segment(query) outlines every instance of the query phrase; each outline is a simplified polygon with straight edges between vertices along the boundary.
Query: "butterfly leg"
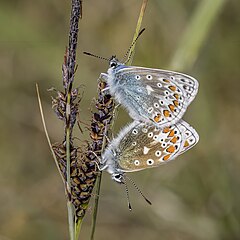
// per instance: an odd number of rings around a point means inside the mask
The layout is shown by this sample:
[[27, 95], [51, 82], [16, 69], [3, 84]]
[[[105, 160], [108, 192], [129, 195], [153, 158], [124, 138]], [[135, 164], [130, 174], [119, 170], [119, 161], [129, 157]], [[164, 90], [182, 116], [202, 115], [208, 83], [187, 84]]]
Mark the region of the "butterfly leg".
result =
[[104, 166], [100, 166], [102, 163], [103, 165], [102, 160], [94, 151], [90, 151], [98, 160], [99, 161], [93, 160], [93, 162], [97, 167], [99, 171], [101, 171], [105, 169], [106, 168], [108, 167], [105, 165]]
[[104, 76], [108, 74], [101, 73], [98, 79], [98, 81], [99, 89], [100, 89], [102, 93], [107, 94], [109, 94], [109, 87], [107, 85], [107, 76]]
[[108, 74], [104, 73], [101, 73], [99, 78], [105, 81], [107, 81], [108, 77]]

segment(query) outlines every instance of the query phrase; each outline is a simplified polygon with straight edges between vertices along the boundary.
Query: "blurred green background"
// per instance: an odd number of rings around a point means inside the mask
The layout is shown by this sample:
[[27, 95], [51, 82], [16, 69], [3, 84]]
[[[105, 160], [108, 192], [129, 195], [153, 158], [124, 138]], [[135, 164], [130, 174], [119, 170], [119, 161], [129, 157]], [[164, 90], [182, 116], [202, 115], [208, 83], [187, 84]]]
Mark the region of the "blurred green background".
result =
[[[133, 211], [128, 211], [124, 187], [118, 185], [111, 180], [109, 175], [104, 172], [96, 233], [96, 239], [146, 239], [150, 240], [161, 239], [167, 240], [208, 239], [240, 239], [240, 158], [239, 153], [240, 141], [240, 81], [240, 0], [210, 0], [211, 4], [200, 11], [203, 0], [149, 0], [142, 26], [147, 28], [137, 44], [133, 65], [180, 70], [198, 79], [200, 84], [199, 93], [183, 118], [199, 131], [200, 141], [193, 149], [167, 165], [130, 175], [152, 202], [152, 206], [147, 205], [135, 189], [131, 188], [130, 193]], [[37, 1], [27, 0], [6, 0], [0, 2], [0, 74], [1, 78], [0, 91], [1, 95], [0, 142], [1, 161], [0, 174], [0, 240], [57, 239], [68, 239], [66, 204], [62, 183], [50, 153], [41, 123], [35, 88], [35, 83], [39, 83], [49, 133], [53, 142], [61, 141], [63, 135], [62, 124], [56, 117], [51, 109], [51, 94], [45, 90], [53, 86], [61, 90], [61, 66], [68, 37], [70, 6], [70, 1], [48, 0]], [[96, 95], [97, 79], [101, 72], [106, 72], [109, 63], [81, 54], [84, 50], [106, 57], [116, 54], [121, 58], [131, 43], [141, 5], [141, 0], [117, 1], [96, 1], [90, 0], [84, 2], [83, 19], [80, 23], [79, 43], [77, 62], [79, 66], [76, 75], [75, 86], [84, 86], [84, 96], [80, 104], [82, 120], [89, 123], [92, 100]], [[91, 221], [92, 207], [90, 207], [82, 228], [81, 239], [88, 239]], [[131, 120], [124, 110], [120, 110], [115, 131]], [[209, 30], [202, 35], [212, 10], [217, 9], [215, 17], [209, 24]], [[198, 9], [201, 14], [196, 25], [191, 26], [192, 19]], [[84, 127], [84, 136], [77, 130], [76, 135], [83, 140], [87, 138], [88, 132]], [[188, 39], [192, 39], [192, 49], [187, 46]], [[181, 57], [177, 65], [173, 59], [177, 59], [178, 52]], [[184, 56], [191, 60], [186, 65]], [[192, 50], [194, 55], [190, 59], [188, 55]]]

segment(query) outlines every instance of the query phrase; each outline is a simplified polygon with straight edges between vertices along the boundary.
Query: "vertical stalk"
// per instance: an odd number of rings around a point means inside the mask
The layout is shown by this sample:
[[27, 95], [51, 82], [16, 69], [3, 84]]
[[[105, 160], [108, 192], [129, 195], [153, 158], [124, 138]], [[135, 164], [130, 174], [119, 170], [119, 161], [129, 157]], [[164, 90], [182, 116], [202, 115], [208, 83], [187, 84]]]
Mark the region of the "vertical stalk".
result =
[[[140, 13], [138, 19], [136, 27], [134, 36], [133, 37], [132, 43], [134, 42], [138, 35], [140, 31], [142, 23], [143, 18], [146, 8], [148, 0], [143, 0], [141, 7]], [[130, 51], [129, 52], [128, 58], [130, 56], [131, 56], [131, 60], [130, 58], [127, 65], [131, 65], [134, 57], [135, 48], [136, 44], [133, 44], [133, 45]]]
[[[67, 193], [71, 193], [71, 165], [70, 146], [71, 137], [70, 122], [70, 111], [71, 95], [71, 91], [69, 88], [67, 96], [66, 113], [66, 162], [67, 168], [66, 172], [67, 180]], [[75, 217], [74, 208], [71, 202], [68, 197], [67, 202], [68, 216], [69, 228], [70, 240], [75, 240], [75, 220], [74, 222]]]
[[93, 216], [92, 221], [91, 231], [91, 235], [90, 239], [93, 240], [94, 240], [95, 229], [96, 227], [96, 222], [98, 210], [99, 200], [101, 184], [102, 176], [102, 172], [100, 172], [98, 178], [97, 176], [96, 189], [96, 194], [94, 204]]
[[[96, 190], [95, 202], [93, 214], [91, 230], [91, 235], [90, 239], [93, 240], [94, 240], [94, 235], [96, 226], [96, 222], [98, 209], [99, 200], [101, 183], [102, 175], [102, 173], [100, 173], [97, 179]], [[146, 7], [148, 0], [143, 0], [141, 7], [141, 8], [135, 32], [132, 43], [134, 43], [134, 42], [140, 31], [141, 26], [143, 17], [145, 12]], [[107, 134], [108, 130], [112, 130], [110, 129], [112, 128], [114, 119], [112, 118], [116, 113], [116, 108], [115, 108], [112, 113], [113, 114], [110, 121], [109, 126], [110, 127], [107, 126], [105, 130], [105, 134]], [[133, 44], [132, 47], [129, 52], [128, 56], [131, 56], [131, 60], [130, 58], [127, 65], [131, 64], [133, 57], [134, 50], [135, 48], [135, 44]], [[104, 149], [106, 144], [105, 142], [105, 138], [104, 137], [103, 149], [102, 147], [101, 153], [102, 153]], [[101, 99], [101, 91], [100, 91], [98, 100], [99, 99]], [[112, 105], [115, 107], [115, 104]]]

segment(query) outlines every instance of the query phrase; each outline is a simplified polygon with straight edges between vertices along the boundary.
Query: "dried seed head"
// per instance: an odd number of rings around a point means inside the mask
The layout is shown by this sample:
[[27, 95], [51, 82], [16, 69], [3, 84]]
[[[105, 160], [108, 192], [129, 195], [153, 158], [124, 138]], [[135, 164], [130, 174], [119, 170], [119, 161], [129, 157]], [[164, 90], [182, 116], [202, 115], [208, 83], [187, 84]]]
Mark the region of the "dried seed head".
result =
[[[70, 145], [70, 171], [71, 187], [68, 193], [66, 189], [68, 199], [71, 201], [74, 206], [76, 215], [76, 220], [83, 217], [87, 208], [94, 186], [98, 172], [95, 162], [99, 160], [96, 159], [96, 155], [100, 156], [103, 145], [103, 140], [107, 132], [107, 130], [112, 120], [115, 104], [110, 94], [104, 94], [103, 88], [106, 88], [106, 83], [100, 80], [98, 87], [98, 97], [96, 100], [96, 106], [97, 112], [93, 113], [91, 123], [91, 127], [90, 136], [92, 140], [87, 149], [78, 149], [74, 147], [72, 141]], [[57, 92], [57, 97], [53, 99], [53, 107], [59, 119], [60, 119], [67, 123], [66, 109], [67, 103], [67, 95], [62, 92]], [[54, 144], [53, 147], [63, 178], [67, 180], [66, 172], [67, 166], [66, 155], [66, 145], [65, 141], [59, 144]], [[75, 123], [78, 112], [78, 103], [77, 99], [79, 99], [77, 89], [73, 89], [71, 92], [70, 111], [70, 126], [71, 130]], [[97, 154], [93, 154], [94, 151]]]

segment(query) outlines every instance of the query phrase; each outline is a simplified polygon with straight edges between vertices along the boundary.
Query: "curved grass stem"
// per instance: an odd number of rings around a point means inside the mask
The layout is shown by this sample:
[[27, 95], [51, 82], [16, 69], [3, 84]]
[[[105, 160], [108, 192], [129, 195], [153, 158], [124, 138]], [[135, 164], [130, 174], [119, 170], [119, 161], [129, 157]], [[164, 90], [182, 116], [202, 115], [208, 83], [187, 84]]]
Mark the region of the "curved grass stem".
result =
[[[129, 52], [128, 57], [128, 58], [131, 57], [128, 62], [128, 65], [131, 65], [134, 55], [135, 44], [134, 42], [136, 38], [139, 34], [141, 27], [143, 18], [147, 4], [148, 0], [143, 0], [139, 16], [136, 27], [132, 42], [133, 45]], [[96, 225], [97, 216], [99, 201], [100, 192], [101, 184], [102, 174], [101, 172], [97, 179], [96, 188], [95, 194], [96, 192], [95, 201], [93, 214], [91, 230], [91, 235], [90, 239], [93, 240], [94, 240], [94, 237]], [[112, 122], [110, 125], [109, 129], [106, 130], [110, 131], [109, 130], [111, 131], [113, 127], [114, 123], [114, 116], [116, 116], [117, 112], [117, 108], [114, 109], [114, 110]], [[104, 137], [104, 142], [103, 147], [101, 152], [103, 152], [104, 149], [106, 144], [106, 140]]]
[[[132, 43], [135, 43], [134, 42], [138, 35], [140, 31], [142, 24], [142, 22], [146, 8], [148, 0], [143, 0], [141, 7], [140, 13], [138, 19], [135, 31], [133, 38]], [[130, 51], [129, 50], [128, 59], [130, 56], [129, 62], [128, 60], [128, 65], [131, 65], [134, 57], [135, 49], [135, 45], [137, 44], [133, 44], [133, 46], [132, 47]]]

